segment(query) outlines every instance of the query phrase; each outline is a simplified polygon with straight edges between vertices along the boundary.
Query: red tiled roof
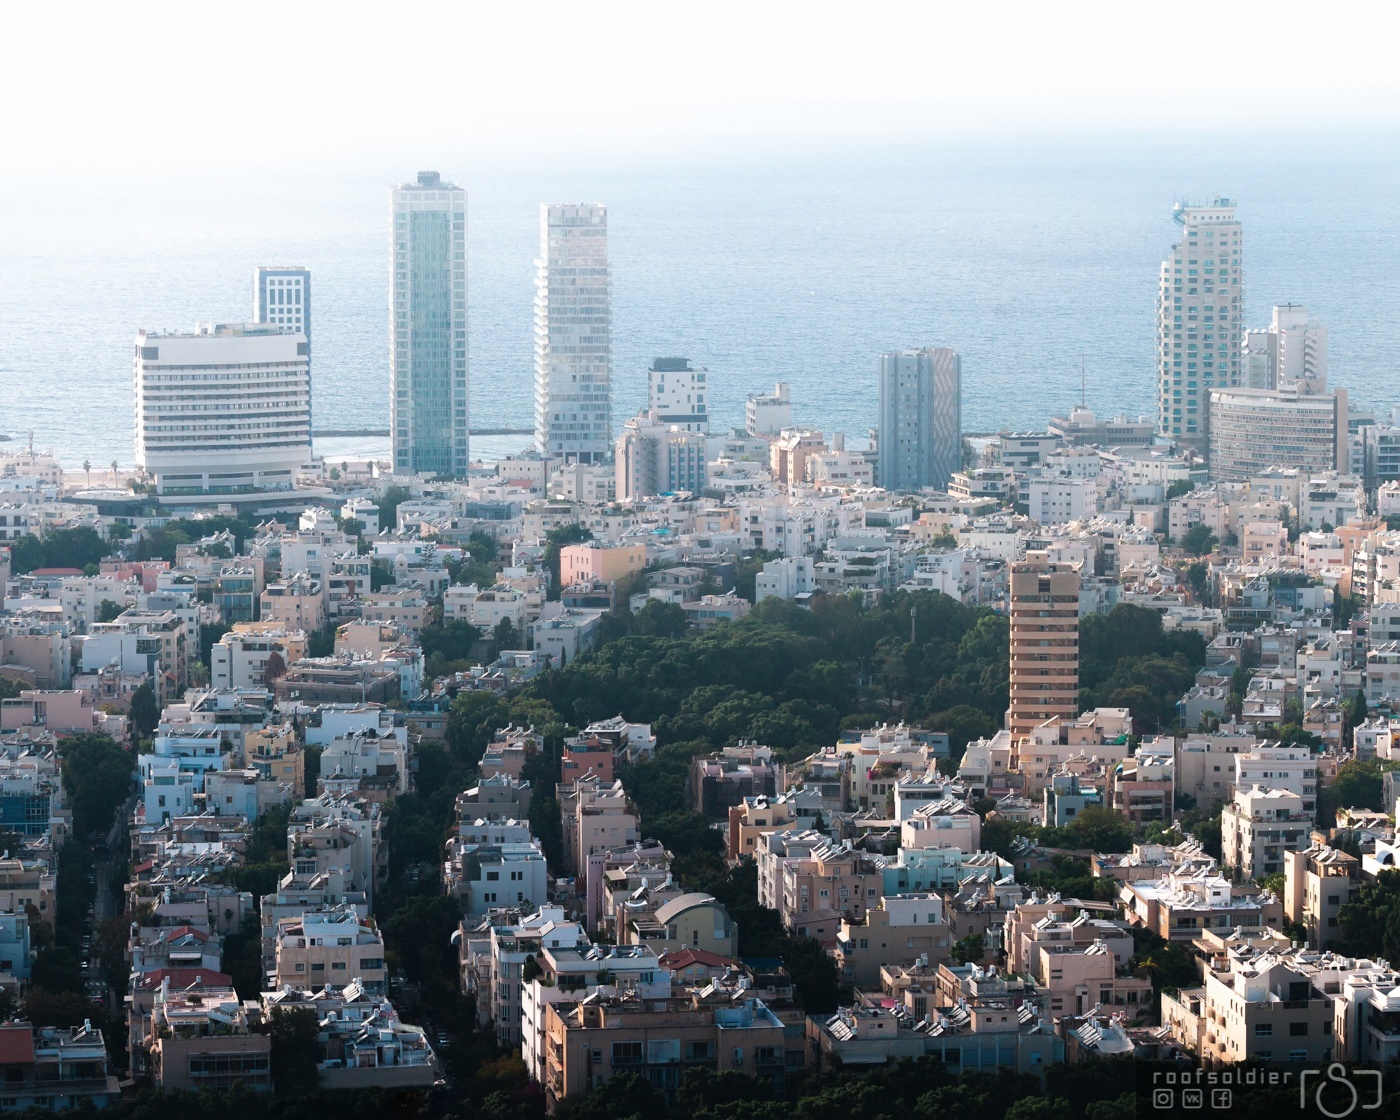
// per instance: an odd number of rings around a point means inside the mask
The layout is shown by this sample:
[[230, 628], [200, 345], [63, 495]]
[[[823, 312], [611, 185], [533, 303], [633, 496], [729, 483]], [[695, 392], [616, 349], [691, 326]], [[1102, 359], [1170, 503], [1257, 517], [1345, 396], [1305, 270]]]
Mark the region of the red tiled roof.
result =
[[55, 567], [53, 568], [44, 568], [34, 569], [28, 574], [38, 577], [69, 576], [84, 576], [83, 569], [68, 567]]
[[34, 1064], [35, 1060], [32, 1025], [24, 1024], [0, 1026], [0, 1065]]
[[186, 967], [156, 969], [141, 975], [135, 983], [136, 990], [153, 991], [160, 988], [164, 979], [169, 978], [171, 989], [178, 991], [194, 986], [209, 988], [228, 988], [233, 986], [232, 978], [227, 974], [209, 969]]
[[209, 941], [209, 934], [187, 924], [171, 928], [165, 935], [166, 941], [172, 941], [186, 935], [192, 936], [197, 940], [204, 942]]
[[707, 950], [694, 948], [681, 948], [683, 949], [669, 951], [658, 958], [660, 964], [667, 969], [678, 969], [688, 967], [693, 964], [699, 964], [714, 968], [731, 967], [734, 963], [731, 959]]

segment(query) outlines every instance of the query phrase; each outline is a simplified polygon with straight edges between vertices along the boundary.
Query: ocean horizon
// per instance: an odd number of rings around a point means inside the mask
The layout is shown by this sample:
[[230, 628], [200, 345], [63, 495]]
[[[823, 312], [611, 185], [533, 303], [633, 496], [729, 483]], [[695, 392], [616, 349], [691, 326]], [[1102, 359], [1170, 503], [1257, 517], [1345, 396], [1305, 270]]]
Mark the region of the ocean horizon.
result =
[[[600, 201], [608, 206], [613, 295], [613, 408], [615, 429], [645, 404], [647, 367], [654, 356], [683, 356], [709, 369], [714, 429], [741, 425], [745, 396], [790, 381], [797, 424], [862, 440], [875, 422], [877, 358], [884, 349], [950, 345], [962, 354], [964, 429], [1035, 428], [1079, 401], [1082, 361], [1087, 405], [1101, 415], [1153, 415], [1154, 305], [1159, 264], [1175, 237], [1171, 206], [1178, 199], [1234, 198], [1244, 227], [1247, 324], [1265, 326], [1273, 303], [1302, 303], [1329, 328], [1331, 380], [1379, 415], [1400, 402], [1400, 344], [1393, 326], [1400, 224], [1393, 205], [1400, 166], [1391, 131], [1186, 140], [1168, 137], [958, 141], [667, 159], [540, 168], [522, 161], [424, 160], [468, 190], [469, 356], [472, 422], [482, 427], [528, 427], [532, 423], [534, 263], [541, 201]], [[421, 169], [408, 166], [307, 174], [171, 175], [74, 182], [0, 171], [0, 325], [0, 450], [33, 443], [71, 465], [134, 461], [131, 345], [136, 331], [248, 319], [255, 265], [300, 264], [312, 269], [314, 427], [380, 430], [388, 425], [388, 187]]]

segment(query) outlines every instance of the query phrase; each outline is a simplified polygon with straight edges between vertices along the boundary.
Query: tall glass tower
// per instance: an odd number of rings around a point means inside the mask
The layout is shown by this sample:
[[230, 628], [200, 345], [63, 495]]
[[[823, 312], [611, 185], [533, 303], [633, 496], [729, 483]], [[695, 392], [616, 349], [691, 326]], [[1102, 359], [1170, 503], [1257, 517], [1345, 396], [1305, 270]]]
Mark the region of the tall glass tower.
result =
[[608, 261], [606, 208], [597, 204], [541, 205], [541, 247], [537, 267], [535, 310], [536, 368], [535, 405], [536, 443], [541, 454], [581, 463], [605, 462], [612, 452], [610, 387], [611, 361], [610, 275]]
[[422, 171], [414, 182], [391, 188], [390, 244], [391, 254], [390, 301], [390, 413], [394, 471], [442, 476], [465, 476], [469, 462], [466, 279], [466, 191], [442, 180], [437, 171]]
[[878, 485], [891, 490], [913, 491], [926, 487], [946, 489], [953, 472], [961, 468], [962, 445], [961, 422], [961, 375], [960, 356], [948, 347], [886, 352], [881, 358], [879, 385], [879, 422], [877, 448]]

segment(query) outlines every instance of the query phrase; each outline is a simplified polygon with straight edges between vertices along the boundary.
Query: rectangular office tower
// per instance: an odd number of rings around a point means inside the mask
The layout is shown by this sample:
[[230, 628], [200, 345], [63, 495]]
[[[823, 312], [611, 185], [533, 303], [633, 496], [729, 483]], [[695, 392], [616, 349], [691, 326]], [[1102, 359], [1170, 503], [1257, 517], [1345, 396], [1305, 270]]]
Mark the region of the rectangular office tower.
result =
[[302, 333], [309, 344], [312, 339], [311, 325], [310, 272], [307, 268], [293, 267], [260, 266], [255, 270], [253, 322], [283, 326]]
[[1024, 561], [1012, 563], [1009, 575], [1009, 614], [1010, 632], [1008, 729], [1014, 739], [1029, 735], [1035, 727], [1054, 716], [1072, 720], [1078, 715], [1079, 623], [1080, 573], [1075, 565], [1049, 561], [1045, 552], [1028, 552]]
[[535, 311], [535, 424], [537, 448], [542, 455], [583, 463], [603, 463], [612, 451], [610, 383], [611, 355], [610, 279], [607, 245], [607, 218], [605, 206], [594, 204], [541, 205], [540, 254], [537, 264]]
[[467, 474], [469, 462], [466, 233], [466, 191], [442, 180], [437, 171], [422, 171], [414, 182], [391, 188], [390, 411], [394, 471], [453, 477]]
[[890, 490], [913, 491], [926, 487], [946, 489], [953, 473], [961, 468], [960, 355], [950, 348], [938, 347], [885, 353], [881, 359], [879, 386], [879, 416], [877, 456], [878, 485]]
[[139, 332], [135, 347], [136, 464], [154, 478], [158, 493], [165, 495], [232, 494], [294, 488], [297, 470], [310, 460], [309, 344], [302, 333], [274, 324], [203, 324], [191, 332]]
[[1231, 199], [1217, 199], [1209, 205], [1177, 204], [1173, 217], [1182, 228], [1182, 240], [1173, 246], [1161, 267], [1158, 303], [1158, 423], [1160, 432], [1181, 445], [1204, 451], [1207, 443], [1210, 391], [1242, 385], [1243, 317], [1243, 233]]

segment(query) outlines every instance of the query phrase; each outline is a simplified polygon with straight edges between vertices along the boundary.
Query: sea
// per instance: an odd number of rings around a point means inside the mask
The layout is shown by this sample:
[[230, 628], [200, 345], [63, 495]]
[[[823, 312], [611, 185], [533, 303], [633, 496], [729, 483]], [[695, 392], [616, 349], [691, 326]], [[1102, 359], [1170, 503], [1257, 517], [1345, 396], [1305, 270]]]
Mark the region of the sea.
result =
[[[881, 351], [911, 346], [950, 345], [962, 354], [964, 430], [1034, 429], [1081, 399], [1102, 416], [1153, 412], [1154, 305], [1159, 263], [1176, 237], [1174, 202], [1232, 197], [1244, 226], [1248, 322], [1266, 326], [1273, 303], [1302, 303], [1329, 328], [1331, 379], [1380, 416], [1400, 402], [1400, 132], [1381, 126], [1327, 131], [1256, 130], [1247, 134], [976, 137], [919, 142], [637, 152], [564, 161], [523, 155], [423, 161], [468, 189], [471, 410], [473, 427], [528, 429], [532, 422], [534, 272], [541, 201], [600, 201], [608, 206], [613, 299], [614, 426], [645, 405], [647, 368], [654, 356], [683, 356], [708, 369], [715, 427], [741, 425], [745, 396], [790, 382], [797, 424], [862, 440], [876, 421], [876, 371]], [[339, 169], [204, 171], [155, 165], [148, 172], [74, 177], [0, 164], [0, 436], [56, 453], [67, 465], [133, 463], [133, 333], [250, 318], [256, 264], [298, 264], [312, 269], [314, 427], [324, 430], [377, 430], [388, 426], [388, 184], [413, 177], [419, 167], [378, 166], [362, 157]], [[328, 437], [316, 445], [330, 459], [386, 451], [385, 437]], [[474, 438], [473, 457], [493, 458], [527, 445], [527, 434]]]

